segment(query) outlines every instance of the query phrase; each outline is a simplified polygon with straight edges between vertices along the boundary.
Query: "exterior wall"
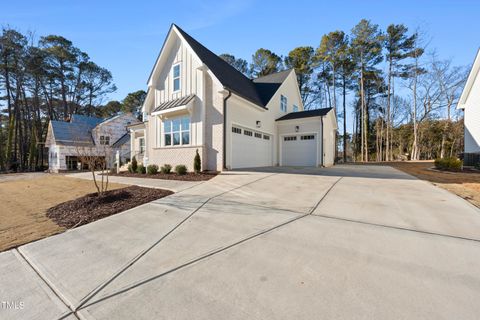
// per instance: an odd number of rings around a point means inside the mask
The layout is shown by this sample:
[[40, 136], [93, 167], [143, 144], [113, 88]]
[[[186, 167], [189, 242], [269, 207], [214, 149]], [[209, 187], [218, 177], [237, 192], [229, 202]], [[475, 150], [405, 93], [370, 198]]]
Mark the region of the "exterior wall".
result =
[[[208, 70], [200, 68], [202, 63], [180, 39], [176, 36], [174, 43], [166, 46], [170, 51], [162, 58], [164, 63], [153, 75], [151, 87], [153, 98], [150, 98], [145, 106], [146, 118], [146, 151], [145, 158], [147, 164], [156, 164], [160, 166], [166, 163], [173, 165], [184, 164], [191, 170], [193, 169], [193, 160], [197, 148], [201, 156], [203, 170], [222, 170], [223, 126], [223, 95], [219, 93], [223, 88], [216, 79], [213, 79]], [[164, 138], [163, 120], [177, 117], [180, 116], [190, 116], [190, 146], [164, 146]], [[180, 98], [192, 94], [197, 95], [191, 110], [153, 116], [151, 114], [155, 107], [164, 102]], [[177, 64], [181, 64], [181, 89], [177, 92], [173, 92], [173, 74], [172, 67]]]
[[123, 114], [119, 116], [106, 121], [100, 124], [92, 130], [92, 135], [94, 139], [96, 145], [100, 145], [100, 136], [110, 136], [110, 146], [114, 143], [124, 135], [128, 132], [127, 125], [139, 122], [132, 114]]
[[474, 82], [465, 104], [464, 118], [465, 134], [465, 153], [471, 153], [480, 152], [480, 78]]
[[[281, 165], [281, 152], [282, 142], [283, 136], [287, 135], [316, 134], [317, 148], [317, 166], [322, 165], [322, 147], [321, 143], [322, 139], [322, 122], [320, 121], [320, 117], [310, 117], [312, 118], [295, 119], [277, 122], [278, 130], [279, 152], [279, 165]], [[299, 128], [298, 132], [294, 131], [296, 126], [300, 127]]]
[[324, 166], [328, 167], [334, 165], [335, 160], [336, 140], [336, 133], [337, 129], [336, 120], [334, 113], [334, 110], [331, 110], [323, 119], [323, 123], [324, 127], [323, 134], [324, 134], [323, 141], [323, 145], [324, 149], [323, 152]]
[[[267, 106], [267, 110], [254, 105], [247, 101], [235, 95], [230, 98], [227, 103], [227, 161], [227, 168], [231, 168], [231, 157], [232, 151], [231, 136], [232, 124], [236, 124], [257, 131], [264, 132], [273, 136], [273, 161], [272, 165], [279, 165], [280, 154], [279, 152], [280, 148], [277, 127], [277, 123], [275, 120], [288, 113], [293, 112], [293, 105], [298, 106], [299, 111], [303, 111], [303, 105], [298, 90], [295, 74], [292, 71], [271, 99]], [[280, 108], [280, 99], [281, 95], [287, 96], [287, 111], [283, 112]], [[261, 121], [261, 128], [256, 127], [256, 121]]]

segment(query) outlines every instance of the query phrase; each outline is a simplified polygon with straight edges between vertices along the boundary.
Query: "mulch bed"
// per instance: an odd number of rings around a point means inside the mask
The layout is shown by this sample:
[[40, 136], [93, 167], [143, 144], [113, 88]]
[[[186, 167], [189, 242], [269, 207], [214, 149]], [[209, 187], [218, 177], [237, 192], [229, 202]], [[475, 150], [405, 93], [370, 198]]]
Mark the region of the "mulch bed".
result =
[[148, 202], [173, 194], [173, 192], [167, 190], [147, 188], [136, 186], [130, 186], [125, 188], [108, 191], [99, 196], [95, 193], [89, 194], [79, 198], [59, 204], [47, 210], [47, 216], [61, 226], [68, 228], [72, 228], [86, 224], [109, 216], [135, 207]]
[[118, 174], [110, 174], [108, 175], [115, 176], [128, 177], [141, 178], [160, 179], [169, 180], [192, 181], [205, 181], [209, 180], [218, 175], [218, 172], [212, 171], [204, 171], [206, 172], [201, 172], [197, 174], [190, 172], [184, 175], [179, 175], [175, 173], [171, 173], [167, 174], [160, 173], [149, 175], [151, 174], [144, 174], [125, 172], [121, 172]]

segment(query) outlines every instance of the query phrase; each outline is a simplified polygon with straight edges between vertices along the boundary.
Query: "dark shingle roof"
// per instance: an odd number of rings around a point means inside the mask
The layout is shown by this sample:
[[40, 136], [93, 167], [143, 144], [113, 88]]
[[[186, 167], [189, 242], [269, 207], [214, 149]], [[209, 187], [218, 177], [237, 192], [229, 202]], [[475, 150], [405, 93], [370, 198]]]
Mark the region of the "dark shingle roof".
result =
[[189, 103], [195, 96], [194, 94], [187, 96], [169, 101], [162, 103], [157, 107], [155, 109], [153, 112], [164, 110], [176, 107], [185, 105]]
[[276, 121], [290, 120], [295, 119], [305, 118], [312, 117], [325, 116], [329, 111], [333, 109], [334, 108], [323, 108], [321, 109], [316, 109], [289, 113], [285, 115], [280, 118], [276, 119]]
[[116, 148], [121, 146], [130, 141], [130, 135], [128, 132], [121, 137], [114, 143], [112, 145], [113, 148]]
[[205, 47], [176, 25], [175, 26], [182, 36], [188, 43], [200, 59], [213, 73], [222, 84], [225, 87], [240, 96], [262, 107], [266, 106], [290, 71], [288, 70], [264, 77], [253, 80], [250, 79], [214, 53]]

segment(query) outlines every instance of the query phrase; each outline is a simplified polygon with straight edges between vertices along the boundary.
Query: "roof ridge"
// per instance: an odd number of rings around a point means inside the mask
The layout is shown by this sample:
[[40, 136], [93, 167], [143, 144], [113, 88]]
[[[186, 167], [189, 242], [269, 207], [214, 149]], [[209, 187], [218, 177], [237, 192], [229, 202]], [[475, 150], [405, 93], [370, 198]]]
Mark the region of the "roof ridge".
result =
[[283, 73], [291, 72], [291, 71], [295, 69], [293, 68], [290, 68], [283, 70], [272, 73], [265, 75], [252, 79], [252, 81], [258, 80], [260, 79], [269, 77], [277, 75]]

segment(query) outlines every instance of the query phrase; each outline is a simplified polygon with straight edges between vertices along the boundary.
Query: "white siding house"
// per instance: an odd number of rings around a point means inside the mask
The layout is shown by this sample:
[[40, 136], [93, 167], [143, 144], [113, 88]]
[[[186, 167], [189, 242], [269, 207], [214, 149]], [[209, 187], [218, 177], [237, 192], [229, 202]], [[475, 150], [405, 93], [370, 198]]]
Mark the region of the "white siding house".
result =
[[79, 169], [80, 156], [87, 154], [100, 157], [105, 159], [109, 165], [112, 165], [115, 153], [119, 150], [121, 161], [125, 162], [130, 159], [130, 135], [127, 129], [127, 126], [140, 123], [132, 114], [128, 113], [115, 116], [108, 119], [104, 119], [74, 114], [69, 121], [50, 121], [45, 144], [49, 151], [49, 172], [56, 172]]
[[470, 159], [476, 158], [469, 154], [480, 154], [480, 49], [477, 54], [471, 70], [457, 106], [458, 109], [462, 109], [464, 112], [464, 141], [465, 163], [467, 165], [472, 165]]
[[198, 42], [176, 25], [172, 25], [149, 78], [147, 96], [143, 106], [144, 124], [130, 127], [132, 156], [138, 155], [140, 142], [146, 146], [141, 154], [144, 164], [170, 165], [185, 164], [191, 171], [196, 150], [201, 154], [203, 170], [216, 170], [287, 165], [328, 166], [334, 163], [336, 123], [334, 111], [330, 108], [304, 112], [295, 72], [291, 69], [255, 79], [249, 79]]

